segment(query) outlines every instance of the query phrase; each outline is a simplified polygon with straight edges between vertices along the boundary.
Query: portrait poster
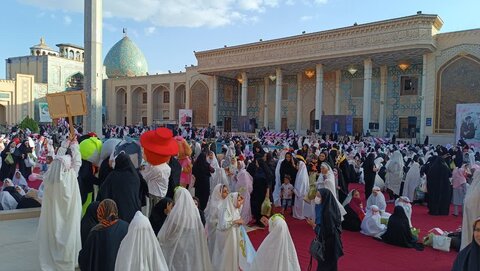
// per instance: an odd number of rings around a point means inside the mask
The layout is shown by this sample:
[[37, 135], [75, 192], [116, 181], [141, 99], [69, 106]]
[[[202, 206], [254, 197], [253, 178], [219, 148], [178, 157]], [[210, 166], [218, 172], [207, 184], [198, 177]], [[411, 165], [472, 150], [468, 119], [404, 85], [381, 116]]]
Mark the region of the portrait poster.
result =
[[49, 111], [48, 103], [44, 102], [40, 102], [38, 103], [39, 109], [39, 121], [42, 123], [47, 123], [52, 122]]
[[191, 109], [179, 109], [179, 114], [180, 126], [187, 127], [191, 127], [192, 125], [192, 121], [193, 113]]
[[467, 144], [471, 146], [480, 147], [480, 104], [456, 104], [456, 141], [463, 139]]

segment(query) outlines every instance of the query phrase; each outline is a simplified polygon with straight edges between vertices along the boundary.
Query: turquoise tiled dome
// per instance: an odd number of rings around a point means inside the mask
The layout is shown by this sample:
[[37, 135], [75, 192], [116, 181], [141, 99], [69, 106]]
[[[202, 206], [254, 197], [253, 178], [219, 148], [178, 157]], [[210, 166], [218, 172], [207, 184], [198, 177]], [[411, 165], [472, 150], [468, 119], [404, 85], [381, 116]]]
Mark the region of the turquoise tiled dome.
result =
[[109, 78], [122, 77], [142, 76], [147, 74], [148, 66], [145, 58], [141, 50], [137, 47], [135, 43], [125, 36], [112, 47], [107, 54], [104, 61], [104, 64], [106, 68], [106, 73]]

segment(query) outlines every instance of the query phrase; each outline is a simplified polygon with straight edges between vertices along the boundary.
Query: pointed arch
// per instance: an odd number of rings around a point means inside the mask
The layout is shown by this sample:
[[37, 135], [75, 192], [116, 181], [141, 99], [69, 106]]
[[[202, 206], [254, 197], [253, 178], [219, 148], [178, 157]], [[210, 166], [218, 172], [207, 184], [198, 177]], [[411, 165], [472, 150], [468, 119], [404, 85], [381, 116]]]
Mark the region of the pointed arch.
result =
[[185, 84], [179, 84], [175, 90], [175, 114], [177, 121], [179, 118], [179, 111], [180, 109], [184, 109], [186, 105], [186, 88]]
[[118, 88], [115, 93], [116, 97], [116, 111], [115, 109], [116, 116], [115, 123], [118, 125], [126, 125], [126, 108], [127, 104], [126, 97], [126, 90], [122, 87], [123, 88]]
[[204, 127], [208, 126], [208, 121], [209, 99], [209, 89], [207, 84], [202, 80], [197, 80], [190, 89], [190, 100], [192, 101], [191, 105], [193, 116], [193, 125], [199, 127]]
[[456, 117], [456, 104], [465, 103], [480, 103], [480, 59], [472, 55], [466, 54], [462, 54], [454, 57], [441, 66], [437, 73], [437, 88], [435, 100], [435, 133], [454, 133]]

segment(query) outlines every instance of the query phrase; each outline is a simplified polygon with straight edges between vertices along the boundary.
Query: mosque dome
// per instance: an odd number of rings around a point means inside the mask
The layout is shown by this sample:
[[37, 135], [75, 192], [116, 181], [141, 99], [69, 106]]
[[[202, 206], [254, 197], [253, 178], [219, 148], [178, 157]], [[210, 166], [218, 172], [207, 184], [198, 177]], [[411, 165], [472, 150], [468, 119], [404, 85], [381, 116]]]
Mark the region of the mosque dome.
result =
[[112, 47], [107, 54], [105, 58], [104, 63], [106, 69], [106, 73], [109, 78], [121, 77], [125, 77], [142, 76], [147, 75], [148, 67], [146, 60], [141, 50], [137, 47], [135, 43], [126, 36], [125, 36]]

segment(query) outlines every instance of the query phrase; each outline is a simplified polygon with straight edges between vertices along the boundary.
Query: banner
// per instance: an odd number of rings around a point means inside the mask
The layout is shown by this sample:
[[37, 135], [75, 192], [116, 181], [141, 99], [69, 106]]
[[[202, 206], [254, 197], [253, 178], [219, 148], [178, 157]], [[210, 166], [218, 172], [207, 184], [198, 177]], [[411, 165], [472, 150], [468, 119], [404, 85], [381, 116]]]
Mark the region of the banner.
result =
[[52, 120], [50, 116], [49, 110], [48, 103], [44, 102], [39, 102], [39, 122], [44, 123], [52, 122]]
[[456, 104], [456, 141], [462, 139], [469, 145], [473, 145], [476, 147], [480, 147], [480, 104]]
[[179, 114], [180, 126], [187, 127], [191, 127], [192, 125], [192, 116], [193, 118], [192, 110], [190, 109], [179, 109]]

